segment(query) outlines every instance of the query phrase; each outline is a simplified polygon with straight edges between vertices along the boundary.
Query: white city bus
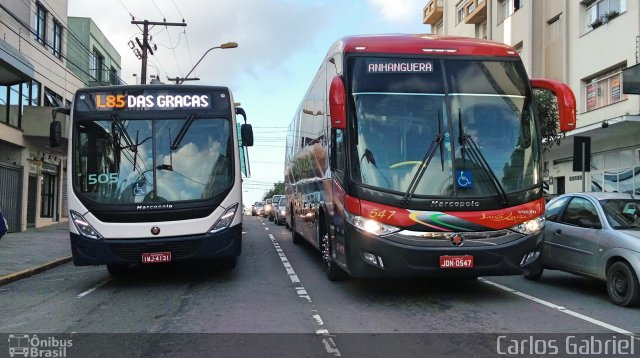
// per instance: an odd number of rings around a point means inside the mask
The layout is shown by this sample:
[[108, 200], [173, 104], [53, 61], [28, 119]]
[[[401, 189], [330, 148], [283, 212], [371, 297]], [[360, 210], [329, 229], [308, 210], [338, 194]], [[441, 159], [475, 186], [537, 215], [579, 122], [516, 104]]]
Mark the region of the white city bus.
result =
[[[225, 87], [169, 85], [142, 85], [86, 88], [77, 92], [70, 111], [58, 110], [71, 115], [68, 156], [68, 189], [69, 223], [73, 261], [76, 266], [105, 264], [112, 275], [125, 274], [130, 264], [149, 264], [187, 260], [214, 258], [228, 268], [233, 268], [241, 251], [242, 216], [240, 211], [242, 174], [249, 175], [246, 146], [252, 146], [253, 136], [242, 108], [236, 108], [230, 90]], [[59, 141], [60, 121], [52, 123], [52, 145]], [[236, 113], [244, 116], [245, 124], [236, 124]]]

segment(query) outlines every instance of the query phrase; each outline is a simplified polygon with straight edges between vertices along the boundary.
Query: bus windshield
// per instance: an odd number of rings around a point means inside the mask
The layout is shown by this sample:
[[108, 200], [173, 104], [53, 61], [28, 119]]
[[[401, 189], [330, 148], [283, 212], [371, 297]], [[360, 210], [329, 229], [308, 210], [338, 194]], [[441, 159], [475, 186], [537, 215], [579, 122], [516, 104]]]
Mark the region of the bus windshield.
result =
[[79, 195], [98, 203], [119, 205], [143, 203], [207, 200], [229, 188], [233, 183], [233, 157], [231, 125], [229, 119], [184, 114], [182, 118], [175, 113], [176, 118], [148, 119], [131, 119], [124, 113], [101, 119], [83, 119], [75, 121], [73, 144], [73, 183], [75, 192]]
[[475, 197], [497, 196], [504, 190], [507, 194], [527, 189], [539, 184], [540, 161], [536, 123], [533, 118], [527, 80], [520, 63], [516, 61], [505, 61], [372, 57], [358, 57], [348, 59], [349, 81], [356, 130], [351, 139], [356, 142], [351, 162], [351, 178], [364, 185], [394, 192], [406, 193], [431, 144], [438, 135], [442, 138], [425, 171], [415, 186], [414, 194], [420, 196]]

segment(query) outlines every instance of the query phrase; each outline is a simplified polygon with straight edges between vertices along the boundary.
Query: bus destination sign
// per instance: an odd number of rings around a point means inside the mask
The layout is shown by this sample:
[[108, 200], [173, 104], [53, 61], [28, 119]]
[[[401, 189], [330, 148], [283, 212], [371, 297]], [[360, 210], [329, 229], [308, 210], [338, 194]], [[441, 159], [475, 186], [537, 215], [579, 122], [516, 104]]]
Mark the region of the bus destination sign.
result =
[[372, 74], [406, 73], [433, 73], [433, 63], [430, 61], [414, 61], [408, 60], [404, 61], [400, 60], [379, 60], [375, 61], [367, 61], [367, 73]]
[[122, 94], [101, 92], [93, 93], [81, 94], [78, 99], [86, 105], [87, 109], [99, 111], [112, 110], [160, 110], [183, 109], [207, 109], [211, 108], [211, 94], [192, 94], [148, 93], [138, 95], [130, 94]]

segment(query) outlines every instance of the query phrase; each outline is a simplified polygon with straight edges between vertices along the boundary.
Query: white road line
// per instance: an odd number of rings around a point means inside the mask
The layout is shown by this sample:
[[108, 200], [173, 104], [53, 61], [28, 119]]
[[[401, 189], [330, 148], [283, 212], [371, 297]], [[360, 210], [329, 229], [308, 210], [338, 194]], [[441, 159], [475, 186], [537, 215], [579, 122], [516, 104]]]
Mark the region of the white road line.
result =
[[264, 230], [269, 231], [269, 228], [267, 227], [264, 228], [266, 229]]
[[571, 310], [566, 308], [524, 293], [492, 281], [487, 280], [483, 278], [479, 278], [480, 281], [508, 292], [519, 296], [537, 303], [559, 311], [577, 318], [599, 326], [617, 333], [623, 334], [636, 337], [635, 333], [626, 330], [596, 319]]
[[108, 279], [87, 290], [77, 295], [77, 298], [81, 298], [84, 297], [94, 291], [98, 288], [102, 286], [111, 281], [111, 278]]
[[333, 339], [333, 337], [325, 326], [323, 321], [312, 302], [310, 296], [301, 282], [273, 234], [267, 234], [271, 240], [292, 283], [296, 292], [300, 298], [304, 298], [313, 308], [311, 312], [314, 325], [315, 333], [322, 337], [322, 343], [327, 353], [337, 357], [341, 357], [341, 354], [336, 345]]

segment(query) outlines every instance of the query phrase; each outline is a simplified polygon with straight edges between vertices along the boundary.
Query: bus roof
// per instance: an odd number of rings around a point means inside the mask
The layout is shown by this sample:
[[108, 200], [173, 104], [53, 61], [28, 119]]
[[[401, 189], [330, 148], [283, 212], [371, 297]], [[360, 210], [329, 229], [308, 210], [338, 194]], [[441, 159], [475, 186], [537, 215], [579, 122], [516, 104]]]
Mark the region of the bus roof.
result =
[[172, 89], [179, 89], [179, 91], [195, 91], [218, 90], [229, 90], [229, 88], [225, 86], [195, 85], [187, 85], [166, 83], [168, 84], [147, 84], [125, 85], [98, 86], [81, 88], [77, 90], [78, 93], [107, 92], [124, 92], [131, 91], [133, 92], [143, 90], [160, 91], [164, 91]]
[[502, 57], [518, 57], [519, 55], [513, 48], [505, 44], [472, 38], [464, 37], [432, 35], [430, 34], [390, 34], [386, 35], [376, 35], [348, 36], [338, 40], [334, 45], [338, 47], [345, 53], [383, 53], [406, 54], [430, 54], [470, 56], [471, 55], [479, 56]]

